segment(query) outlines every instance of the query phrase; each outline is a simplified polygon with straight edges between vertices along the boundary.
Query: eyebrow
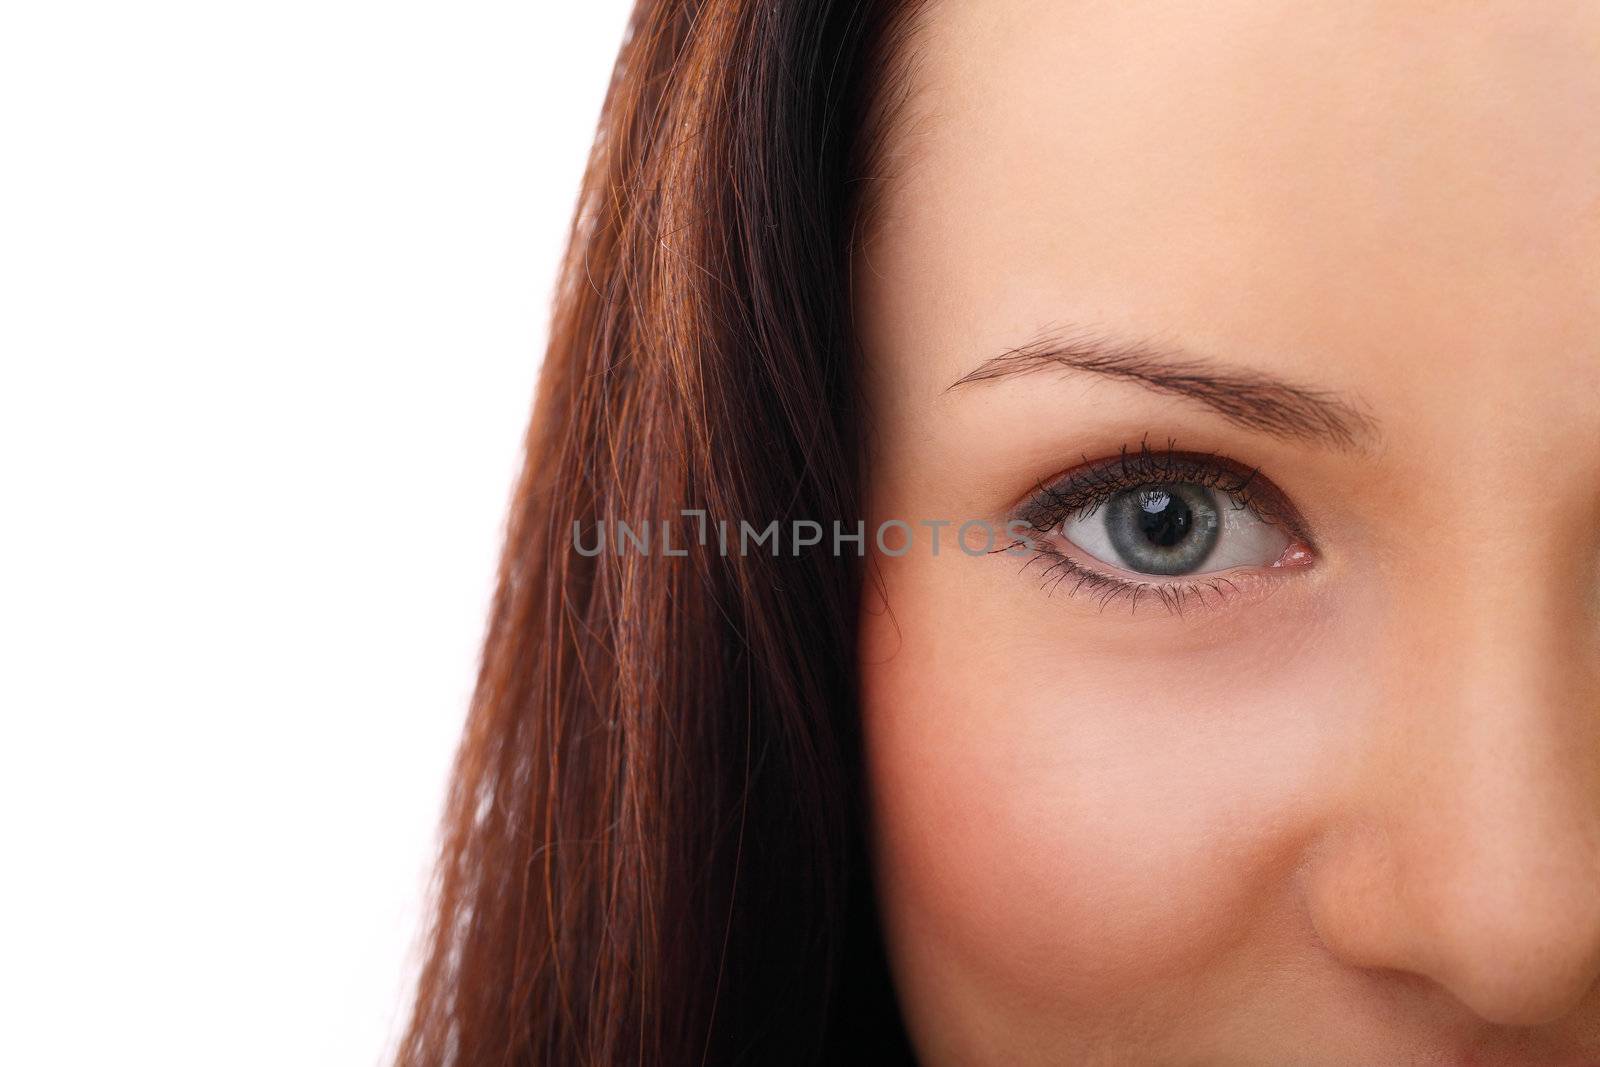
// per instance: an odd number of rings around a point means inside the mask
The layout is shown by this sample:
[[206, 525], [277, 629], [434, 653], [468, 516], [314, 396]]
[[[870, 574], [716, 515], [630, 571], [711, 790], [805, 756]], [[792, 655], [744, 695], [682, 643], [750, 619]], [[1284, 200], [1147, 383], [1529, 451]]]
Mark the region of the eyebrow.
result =
[[1279, 438], [1319, 443], [1340, 450], [1358, 449], [1376, 437], [1377, 425], [1353, 400], [1332, 391], [1309, 388], [1257, 370], [1227, 367], [1177, 348], [1140, 341], [1121, 341], [1086, 332], [1063, 333], [1051, 331], [1025, 345], [992, 357], [947, 388], [947, 392], [959, 387], [1057, 368], [1081, 371], [1140, 385], [1155, 392], [1197, 401], [1237, 426]]

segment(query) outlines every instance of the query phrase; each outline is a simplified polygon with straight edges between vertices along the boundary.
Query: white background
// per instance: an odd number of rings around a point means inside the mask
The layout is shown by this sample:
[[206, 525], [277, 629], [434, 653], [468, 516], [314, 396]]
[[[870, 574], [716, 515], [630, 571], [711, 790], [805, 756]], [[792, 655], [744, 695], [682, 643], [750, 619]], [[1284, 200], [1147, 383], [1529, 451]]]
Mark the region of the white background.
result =
[[469, 694], [557, 267], [589, 142], [627, 14], [627, 2], [52, 1], [0, 6], [0, 863], [0, 1062], [11, 1064], [378, 1064], [399, 1024], [445, 777]]

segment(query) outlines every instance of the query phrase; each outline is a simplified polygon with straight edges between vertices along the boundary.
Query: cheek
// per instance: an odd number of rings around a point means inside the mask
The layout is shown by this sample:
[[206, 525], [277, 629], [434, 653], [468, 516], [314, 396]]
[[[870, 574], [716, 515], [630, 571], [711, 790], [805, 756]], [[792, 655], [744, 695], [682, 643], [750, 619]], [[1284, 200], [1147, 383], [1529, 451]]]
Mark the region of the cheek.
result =
[[[1327, 639], [1290, 649], [1263, 628], [1273, 653], [1250, 649], [1251, 631], [1242, 629], [1225, 651], [1165, 647], [1148, 629], [1066, 614], [1066, 607], [1038, 596], [1021, 621], [972, 589], [944, 596], [938, 582], [894, 581], [894, 615], [870, 610], [863, 620], [863, 713], [873, 800], [880, 895], [899, 982], [961, 1011], [1004, 1010], [1007, 1025], [1029, 1022], [1028, 1012], [1081, 1021], [1124, 1014], [1204, 972], [1220, 972], [1261, 929], [1268, 912], [1282, 911], [1320, 799], [1328, 792], [1329, 730], [1341, 692]], [[1306, 707], [1307, 671], [1327, 678], [1328, 709]]]

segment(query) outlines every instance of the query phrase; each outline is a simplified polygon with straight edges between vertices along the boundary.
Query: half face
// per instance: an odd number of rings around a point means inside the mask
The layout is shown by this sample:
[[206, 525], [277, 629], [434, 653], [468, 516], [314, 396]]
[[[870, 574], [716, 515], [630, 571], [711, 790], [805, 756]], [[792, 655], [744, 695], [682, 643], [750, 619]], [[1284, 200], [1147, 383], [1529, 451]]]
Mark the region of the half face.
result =
[[1198, 4], [935, 1], [916, 34], [913, 90], [890, 151], [887, 196], [854, 266], [870, 403], [869, 518], [913, 525], [910, 551], [878, 554], [866, 592], [860, 655], [881, 902], [898, 989], [919, 1054], [936, 1064], [1600, 1064], [1600, 206], [1600, 4], [1509, 2], [1445, 5], [1372, 0]]

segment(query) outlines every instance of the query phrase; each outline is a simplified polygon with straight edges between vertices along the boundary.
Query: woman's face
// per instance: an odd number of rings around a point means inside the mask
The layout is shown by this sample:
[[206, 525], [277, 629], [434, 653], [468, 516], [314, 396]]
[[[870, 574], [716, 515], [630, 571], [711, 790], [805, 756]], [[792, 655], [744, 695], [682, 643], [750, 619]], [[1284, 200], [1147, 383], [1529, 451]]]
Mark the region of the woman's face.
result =
[[[881, 900], [896, 982], [916, 1045], [928, 1064], [1600, 1064], [1600, 134], [1600, 5], [1593, 3], [1397, 3], [1393, 0], [1176, 4], [991, 0], [935, 3], [916, 37], [911, 95], [893, 136], [882, 210], [855, 263], [872, 413], [868, 516], [913, 524], [916, 543], [902, 555], [877, 552], [860, 649]], [[970, 556], [956, 545], [957, 526], [974, 519], [1034, 544]]]

